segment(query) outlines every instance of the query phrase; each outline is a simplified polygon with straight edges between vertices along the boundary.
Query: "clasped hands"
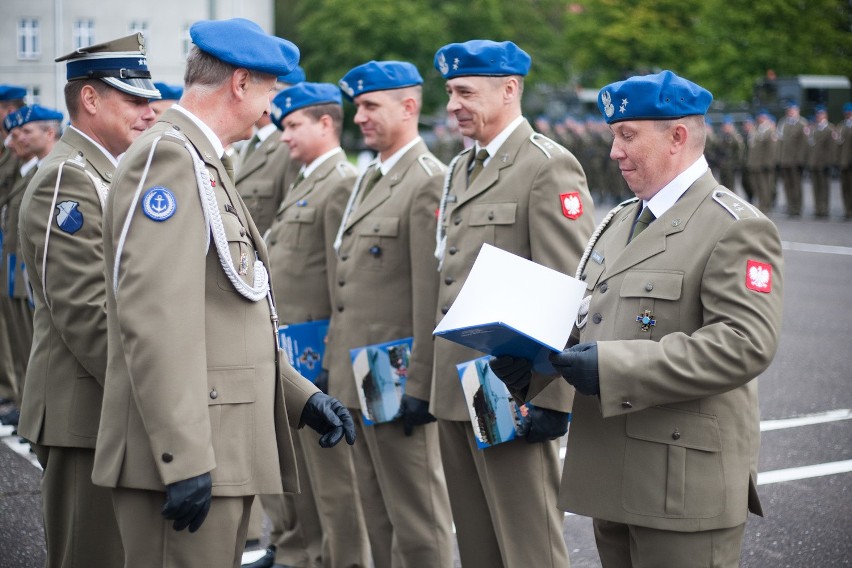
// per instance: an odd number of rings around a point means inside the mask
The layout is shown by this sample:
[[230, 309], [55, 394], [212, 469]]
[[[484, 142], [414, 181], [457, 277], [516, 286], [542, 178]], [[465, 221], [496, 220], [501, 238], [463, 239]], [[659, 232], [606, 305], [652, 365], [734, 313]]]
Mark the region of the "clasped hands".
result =
[[[581, 394], [592, 396], [600, 394], [598, 370], [598, 358], [596, 342], [577, 344], [558, 353], [549, 354], [549, 360], [558, 373]], [[523, 357], [501, 356], [490, 359], [489, 364], [495, 375], [503, 381], [511, 391], [518, 392], [527, 388], [532, 378], [532, 361]]]

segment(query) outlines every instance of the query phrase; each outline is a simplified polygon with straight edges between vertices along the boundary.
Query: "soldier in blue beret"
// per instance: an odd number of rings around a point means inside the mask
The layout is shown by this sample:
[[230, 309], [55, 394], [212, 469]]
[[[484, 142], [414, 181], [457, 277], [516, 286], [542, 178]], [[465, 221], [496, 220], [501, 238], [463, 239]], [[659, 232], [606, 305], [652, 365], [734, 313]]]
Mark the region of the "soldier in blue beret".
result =
[[576, 390], [558, 505], [561, 509], [592, 518], [602, 566], [665, 566], [738, 567], [747, 513], [762, 514], [755, 483], [759, 441], [757, 386], [755, 378], [769, 366], [778, 345], [782, 305], [782, 254], [779, 233], [769, 218], [715, 180], [705, 158], [705, 114], [713, 96], [705, 89], [668, 71], [609, 84], [599, 91], [598, 106], [613, 134], [611, 153], [636, 197], [622, 203], [607, 215], [588, 244], [576, 275], [586, 283], [588, 293], [581, 308], [570, 348], [549, 357], [555, 368]]
[[[443, 46], [435, 54], [434, 65], [446, 80], [447, 112], [457, 120], [461, 133], [476, 142], [453, 159], [447, 172], [439, 213], [436, 255], [440, 261], [438, 319], [446, 313], [464, 284], [483, 243], [494, 244], [510, 252], [562, 272], [573, 272], [594, 227], [594, 207], [583, 168], [573, 154], [548, 137], [536, 132], [522, 114], [524, 79], [531, 67], [531, 57], [511, 41], [472, 40]], [[440, 338], [435, 343], [431, 409], [438, 419], [442, 453], [463, 566], [567, 566], [568, 556], [562, 532], [562, 514], [553, 507], [558, 487], [559, 463], [559, 439], [567, 430], [572, 392], [568, 385], [554, 385], [555, 389], [542, 393], [539, 373], [525, 390], [534, 398], [521, 430], [527, 435], [483, 451], [477, 449], [466, 401], [460, 388], [456, 365], [480, 357], [481, 353]], [[492, 368], [509, 372], [515, 363], [511, 356], [492, 361]], [[534, 486], [535, 498], [523, 490]]]
[[786, 198], [787, 208], [787, 214], [791, 217], [801, 217], [802, 199], [802, 174], [807, 161], [809, 130], [808, 121], [801, 116], [799, 104], [794, 99], [785, 103], [785, 116], [778, 121], [776, 132], [778, 143], [778, 164]]
[[[336, 84], [300, 82], [281, 91], [272, 101], [271, 119], [283, 132], [279, 139], [289, 148], [291, 161], [301, 166], [297, 178], [278, 206], [266, 237], [272, 268], [271, 276], [276, 295], [287, 299], [279, 314], [283, 324], [301, 324], [305, 322], [329, 320], [332, 312], [331, 289], [338, 286], [335, 279], [333, 243], [357, 173], [340, 146], [343, 118], [342, 95]], [[301, 545], [285, 533], [271, 543], [276, 545], [275, 562], [279, 565], [303, 566], [313, 564], [303, 558], [318, 550], [329, 566], [370, 566], [370, 544], [354, 472], [353, 449], [342, 444], [330, 450], [319, 448], [315, 432], [302, 430], [298, 434], [297, 455], [306, 469], [305, 478], [310, 480], [311, 493], [299, 495], [278, 505], [278, 509], [287, 506], [291, 511], [290, 526], [298, 523], [304, 538]], [[328, 393], [328, 376], [319, 365], [314, 383]], [[262, 496], [265, 510], [276, 511], [275, 500], [282, 496]], [[318, 521], [316, 532], [306, 508], [311, 506]]]
[[852, 219], [852, 102], [848, 102], [843, 105], [844, 120], [838, 125], [837, 132], [837, 142], [839, 146], [838, 165], [840, 169], [841, 179], [841, 190], [843, 199], [845, 218]]
[[150, 105], [157, 117], [158, 117], [167, 109], [180, 100], [183, 93], [183, 87], [180, 85], [173, 85], [162, 82], [154, 82], [154, 87], [160, 92], [160, 99], [150, 99]]
[[[325, 360], [330, 391], [353, 411], [368, 416], [361, 408], [349, 349], [412, 338], [404, 388], [396, 420], [365, 426], [357, 422], [364, 443], [355, 447], [355, 462], [375, 566], [395, 566], [397, 555], [412, 565], [448, 567], [453, 563], [452, 516], [440, 459], [438, 430], [429, 408], [435, 305], [438, 285], [435, 259], [431, 256], [440, 188], [445, 166], [429, 151], [417, 128], [422, 104], [422, 78], [416, 66], [406, 61], [370, 61], [350, 69], [338, 82], [343, 95], [355, 104], [354, 122], [359, 126], [365, 145], [378, 154], [355, 183], [335, 240], [335, 295]], [[367, 397], [367, 388], [361, 388], [361, 396]]]
[[826, 105], [819, 104], [814, 107], [815, 116], [813, 123], [809, 129], [809, 156], [808, 165], [810, 169], [813, 191], [814, 213], [817, 218], [826, 218], [829, 214], [829, 192], [831, 176], [831, 170], [837, 165], [836, 152], [836, 139], [835, 126], [828, 121], [828, 115]]
[[103, 208], [119, 157], [156, 119], [147, 101], [160, 96], [150, 79], [143, 34], [137, 33], [83, 48], [57, 58], [66, 67], [65, 103], [71, 121], [50, 153], [44, 159], [22, 197], [20, 221], [20, 243], [35, 306], [33, 344], [24, 387], [19, 432], [31, 442], [44, 469], [42, 489], [48, 564], [59, 564], [68, 551], [75, 551], [67, 566], [124, 566], [124, 553], [109, 491], [93, 484], [87, 471], [91, 473], [107, 363], [106, 294], [102, 224]]
[[268, 256], [264, 242], [235, 188], [232, 168], [224, 147], [241, 138], [252, 123], [269, 110], [269, 96], [277, 76], [288, 73], [298, 64], [299, 51], [291, 42], [266, 34], [255, 22], [239, 19], [197, 22], [189, 28], [193, 46], [186, 60], [183, 97], [130, 146], [119, 164], [104, 209], [103, 232], [107, 287], [108, 361], [92, 479], [98, 485], [110, 488], [125, 550], [125, 568], [159, 566], [166, 557], [177, 566], [225, 568], [239, 565], [254, 495], [299, 490], [290, 427], [308, 426], [320, 433], [319, 444], [329, 448], [344, 438], [355, 443], [351, 416], [339, 402], [321, 392], [279, 356], [277, 314], [268, 276]]

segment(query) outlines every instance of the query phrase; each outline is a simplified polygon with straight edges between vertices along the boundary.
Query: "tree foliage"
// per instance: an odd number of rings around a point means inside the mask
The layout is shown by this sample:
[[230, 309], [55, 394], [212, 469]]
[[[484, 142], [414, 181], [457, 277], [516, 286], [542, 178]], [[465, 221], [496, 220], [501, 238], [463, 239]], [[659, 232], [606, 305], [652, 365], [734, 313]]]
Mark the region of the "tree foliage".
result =
[[300, 45], [303, 65], [310, 80], [336, 82], [352, 67], [372, 59], [400, 59], [416, 64], [424, 78], [424, 106], [427, 113], [441, 110], [446, 101], [441, 78], [433, 66], [434, 51], [444, 44], [478, 38], [513, 41], [531, 54], [534, 63], [527, 81], [529, 86], [547, 85], [559, 88], [580, 85], [594, 89], [629, 75], [671, 69], [709, 88], [719, 100], [748, 101], [754, 81], [773, 71], [779, 76], [797, 74], [838, 74], [852, 77], [852, 9], [848, 0], [471, 0], [461, 3], [432, 0], [369, 0], [361, 3], [348, 0], [277, 0], [277, 32]]

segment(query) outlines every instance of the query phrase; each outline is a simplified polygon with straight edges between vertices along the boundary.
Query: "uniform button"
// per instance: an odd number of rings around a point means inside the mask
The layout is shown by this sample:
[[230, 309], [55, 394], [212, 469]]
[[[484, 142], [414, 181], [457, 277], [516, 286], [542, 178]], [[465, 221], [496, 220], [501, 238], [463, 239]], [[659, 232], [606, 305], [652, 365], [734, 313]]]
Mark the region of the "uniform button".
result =
[[455, 247], [453, 246], [448, 249], [449, 254], [452, 255], [456, 254], [458, 251], [459, 250]]
[[447, 306], [443, 306], [441, 309], [442, 314], [446, 315], [449, 310], [449, 307]]
[[338, 305], [337, 308], [338, 312], [340, 312], [344, 311], [344, 306], [340, 305]]
[[678, 429], [675, 429], [671, 436], [673, 440], [677, 440], [680, 439], [681, 435]]
[[647, 284], [646, 282], [645, 289], [648, 293], [649, 292], [653, 290], [654, 286], [652, 282], [648, 282]]
[[608, 288], [608, 284], [606, 283], [601, 283], [599, 286], [599, 290], [602, 294], [603, 293], [607, 292]]
[[218, 393], [215, 388], [209, 393], [210, 398], [215, 400], [216, 399], [218, 398]]
[[493, 220], [494, 218], [494, 214], [493, 212], [489, 212], [488, 217], [487, 215], [488, 220]]
[[352, 232], [352, 229], [350, 228], [346, 230], [345, 233], [347, 236], [351, 236]]
[[628, 401], [623, 401], [621, 404], [622, 408], [627, 409], [631, 409], [633, 404]]
[[584, 281], [587, 279], [587, 274], [584, 273], [580, 275], [579, 280]]
[[297, 212], [294, 216], [295, 219], [299, 219], [300, 218], [300, 214], [298, 213]]
[[255, 187], [253, 190], [253, 194], [257, 195], [258, 193], [258, 191]]
[[338, 281], [338, 285], [341, 287], [344, 286], [345, 282], [345, 281], [341, 279], [341, 280]]
[[340, 256], [342, 261], [346, 261], [349, 257], [349, 256], [345, 254]]
[[277, 244], [277, 240], [274, 240], [270, 241], [270, 246], [273, 246]]
[[453, 221], [454, 225], [459, 225], [462, 221], [461, 217], [459, 216], [457, 216], [453, 218]]
[[246, 229], [242, 227], [241, 226], [240, 232], [240, 236], [246, 236]]
[[380, 229], [380, 227], [381, 226], [377, 225], [373, 227], [373, 231], [374, 233], [378, 233]]
[[451, 285], [455, 281], [453, 277], [446, 277], [444, 281], [446, 285]]
[[599, 313], [595, 313], [592, 318], [593, 323], [597, 324], [601, 323], [602, 319], [603, 319], [601, 314]]
[[163, 462], [167, 463], [171, 463], [173, 460], [173, 455], [167, 452], [162, 454], [161, 458]]

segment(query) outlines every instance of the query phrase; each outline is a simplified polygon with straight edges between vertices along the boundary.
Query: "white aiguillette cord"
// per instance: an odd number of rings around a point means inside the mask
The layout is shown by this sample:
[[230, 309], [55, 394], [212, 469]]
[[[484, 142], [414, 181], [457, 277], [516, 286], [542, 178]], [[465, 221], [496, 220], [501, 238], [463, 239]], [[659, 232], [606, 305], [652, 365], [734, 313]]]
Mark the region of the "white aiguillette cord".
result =
[[[193, 160], [200, 199], [206, 223], [210, 229], [206, 246], [209, 250], [210, 233], [216, 246], [219, 259], [225, 273], [237, 292], [247, 299], [256, 302], [268, 296], [270, 288], [267, 270], [260, 259], [256, 259], [254, 265], [254, 283], [250, 285], [243, 281], [233, 264], [224, 227], [209, 174], [201, 158], [189, 142], [185, 142], [185, 146]], [[153, 142], [144, 170], [127, 215], [118, 244], [113, 277], [113, 290], [117, 290], [121, 252], [129, 230], [131, 221], [147, 176], [155, 149], [162, 136]]]
[[338, 253], [341, 245], [345, 227], [354, 208], [356, 200], [360, 191], [363, 180], [366, 174], [373, 166], [377, 166], [378, 160], [374, 158], [359, 175], [356, 180], [344, 211], [342, 219], [337, 232], [333, 246], [335, 253]]
[[445, 176], [444, 185], [440, 202], [437, 221], [436, 232], [436, 247], [434, 255], [439, 262], [437, 271], [441, 270], [445, 252], [446, 244], [446, 232], [443, 225], [445, 212], [453, 174], [454, 168], [459, 159], [467, 153], [463, 152], [453, 158], [448, 167]]

